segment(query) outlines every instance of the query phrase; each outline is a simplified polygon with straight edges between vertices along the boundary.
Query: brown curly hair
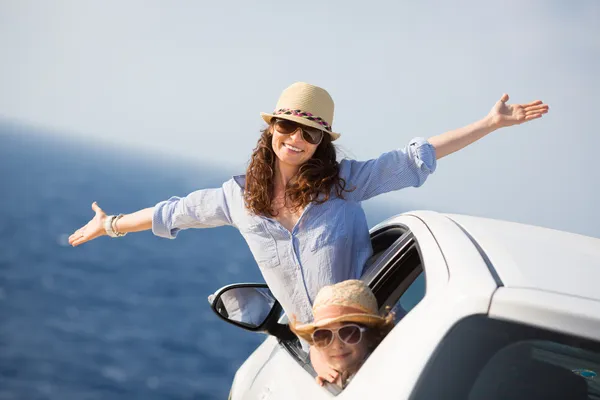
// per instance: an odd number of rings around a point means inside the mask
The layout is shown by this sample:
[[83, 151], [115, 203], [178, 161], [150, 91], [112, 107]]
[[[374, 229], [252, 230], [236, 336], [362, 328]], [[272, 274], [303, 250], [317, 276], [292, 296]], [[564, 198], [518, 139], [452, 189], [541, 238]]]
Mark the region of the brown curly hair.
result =
[[[288, 183], [285, 189], [286, 204], [294, 211], [304, 208], [311, 202], [322, 203], [330, 199], [333, 189], [338, 197], [343, 198], [343, 192], [348, 191], [345, 180], [339, 177], [339, 164], [336, 158], [336, 150], [329, 135], [325, 133], [321, 142], [310, 160], [301, 165], [297, 174]], [[246, 180], [244, 198], [246, 206], [252, 214], [273, 217], [277, 215], [272, 206], [272, 201], [274, 193], [274, 176], [276, 155], [272, 146], [272, 123], [263, 130], [251, 157], [246, 173]]]

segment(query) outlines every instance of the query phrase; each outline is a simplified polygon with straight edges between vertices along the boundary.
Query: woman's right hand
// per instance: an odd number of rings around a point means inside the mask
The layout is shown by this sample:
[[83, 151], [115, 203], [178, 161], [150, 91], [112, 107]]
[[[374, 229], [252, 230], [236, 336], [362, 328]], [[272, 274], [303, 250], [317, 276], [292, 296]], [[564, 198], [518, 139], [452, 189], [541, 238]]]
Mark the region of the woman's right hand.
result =
[[92, 210], [95, 212], [95, 216], [84, 226], [75, 231], [69, 238], [69, 244], [74, 247], [99, 237], [107, 234], [104, 228], [104, 221], [107, 216], [101, 208], [100, 208], [95, 201], [92, 205]]

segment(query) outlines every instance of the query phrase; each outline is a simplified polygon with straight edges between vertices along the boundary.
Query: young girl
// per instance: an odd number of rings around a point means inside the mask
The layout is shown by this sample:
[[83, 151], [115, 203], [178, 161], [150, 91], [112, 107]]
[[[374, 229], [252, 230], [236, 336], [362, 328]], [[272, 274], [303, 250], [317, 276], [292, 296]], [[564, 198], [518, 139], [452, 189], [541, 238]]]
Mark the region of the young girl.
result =
[[310, 353], [311, 361], [317, 373], [316, 381], [319, 385], [323, 385], [325, 381], [336, 384], [343, 388], [357, 371], [369, 355], [392, 329], [394, 316], [390, 313], [383, 317], [379, 315], [377, 301], [372, 292], [366, 284], [359, 280], [348, 280], [332, 285], [323, 287], [316, 297], [313, 309], [314, 322], [307, 324], [299, 324], [293, 319], [290, 325], [291, 330], [298, 336], [310, 343]]

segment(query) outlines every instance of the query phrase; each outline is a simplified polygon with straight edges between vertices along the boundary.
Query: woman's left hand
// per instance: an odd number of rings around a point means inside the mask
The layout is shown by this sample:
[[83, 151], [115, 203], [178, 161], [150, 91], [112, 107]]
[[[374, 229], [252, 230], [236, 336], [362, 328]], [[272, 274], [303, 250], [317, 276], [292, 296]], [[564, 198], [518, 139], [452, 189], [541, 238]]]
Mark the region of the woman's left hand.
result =
[[509, 99], [508, 94], [503, 94], [501, 98], [494, 106], [488, 115], [491, 120], [494, 127], [499, 128], [520, 124], [540, 117], [548, 112], [548, 105], [543, 103], [540, 99], [527, 104], [505, 104]]

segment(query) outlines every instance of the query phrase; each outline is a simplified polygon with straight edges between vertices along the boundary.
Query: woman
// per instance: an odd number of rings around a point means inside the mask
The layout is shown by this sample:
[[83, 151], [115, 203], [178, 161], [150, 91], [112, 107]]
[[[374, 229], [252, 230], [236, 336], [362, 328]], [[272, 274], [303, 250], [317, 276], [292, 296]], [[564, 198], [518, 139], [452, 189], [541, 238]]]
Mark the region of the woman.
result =
[[549, 108], [539, 100], [525, 105], [507, 105], [508, 96], [504, 94], [485, 118], [468, 126], [426, 140], [418, 138], [411, 141], [405, 149], [385, 153], [376, 159], [364, 162], [344, 160], [338, 163], [332, 142], [341, 136], [332, 130], [334, 102], [324, 89], [300, 81], [283, 90], [273, 114], [261, 114], [267, 124], [252, 155], [245, 175], [232, 178], [219, 188], [196, 191], [183, 198], [173, 197], [154, 206], [127, 215], [107, 216], [95, 202], [92, 207], [96, 214], [92, 220], [70, 236], [69, 243], [76, 246], [103, 235], [118, 237], [127, 233], [151, 229], [158, 236], [174, 239], [180, 229], [215, 227], [225, 225], [235, 226], [245, 238], [269, 287], [288, 315], [295, 314], [301, 322], [312, 319], [311, 305], [319, 289], [323, 286], [360, 276], [363, 266], [372, 253], [367, 222], [360, 202], [376, 195], [410, 186], [420, 186], [436, 167], [436, 160], [460, 149], [501, 127], [513, 125], [541, 117]]
[[316, 297], [313, 309], [314, 322], [307, 324], [297, 324], [293, 319], [289, 327], [295, 334], [309, 343], [311, 360], [317, 373], [316, 382], [322, 386], [327, 381], [338, 385], [343, 388], [351, 377], [358, 371], [368, 356], [390, 331], [394, 325], [394, 317], [391, 313], [384, 317], [379, 316], [377, 300], [367, 285], [359, 280], [347, 280], [321, 289]]

